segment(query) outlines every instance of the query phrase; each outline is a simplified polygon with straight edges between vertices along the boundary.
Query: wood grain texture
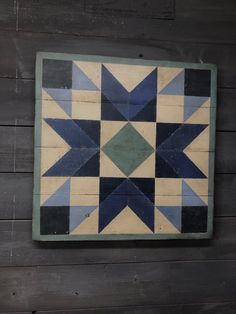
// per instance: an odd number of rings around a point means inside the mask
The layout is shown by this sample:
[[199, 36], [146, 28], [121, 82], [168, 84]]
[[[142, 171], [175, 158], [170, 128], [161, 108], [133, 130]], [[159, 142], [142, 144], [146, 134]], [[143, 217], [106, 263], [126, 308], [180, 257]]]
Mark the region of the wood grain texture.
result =
[[0, 103], [0, 108], [1, 112], [0, 119], [0, 125], [34, 125], [34, 81], [29, 80], [9, 79], [4, 78], [0, 78], [0, 96], [1, 94]]
[[[235, 35], [236, 21], [236, 2], [232, 0], [175, 0], [175, 11], [167, 9], [166, 13], [160, 9], [172, 1], [149, 1], [146, 10], [160, 16], [152, 19], [148, 14], [134, 16], [115, 3], [116, 9], [112, 14], [105, 10], [104, 1], [94, 0], [95, 7], [86, 6], [84, 0], [1, 0], [0, 5], [0, 190], [0, 264], [0, 308], [0, 313], [43, 314], [103, 313], [188, 314], [236, 314], [235, 242], [236, 166], [235, 153], [236, 109], [235, 103], [236, 89], [236, 39]], [[219, 69], [218, 84], [217, 135], [215, 194], [215, 226], [214, 239], [207, 241], [175, 241], [143, 242], [136, 241], [109, 243], [39, 243], [31, 241], [32, 185], [34, 104], [34, 82], [35, 56], [37, 51], [45, 51], [90, 54], [178, 61], [215, 63]], [[114, 1], [106, 1], [105, 5], [113, 5]]]
[[205, 261], [203, 262], [178, 262], [119, 264], [64, 266], [10, 267], [0, 269], [1, 288], [0, 293], [0, 305], [2, 311], [31, 311], [35, 308], [39, 310], [53, 310], [56, 304], [61, 310], [71, 308], [103, 307], [122, 306], [127, 306], [173, 304], [214, 302], [234, 302], [236, 289], [236, 261]]
[[16, 1], [12, 0], [1, 0], [0, 3], [0, 29], [16, 29], [17, 13], [17, 5]]
[[[216, 303], [190, 304], [168, 305], [135, 306], [123, 307], [92, 308], [88, 309], [78, 309], [70, 310], [68, 309], [64, 310], [42, 311], [37, 311], [37, 314], [108, 314], [112, 313], [117, 314], [170, 314], [206, 314], [235, 314], [236, 307], [236, 303], [232, 302]], [[6, 312], [2, 314], [31, 314], [36, 312], [34, 310], [29, 312]]]
[[235, 43], [234, 30], [236, 26], [236, 5], [234, 0], [227, 1], [227, 7], [223, 0], [216, 0], [213, 4], [211, 0], [192, 1], [186, 0], [175, 0], [175, 9], [172, 1], [162, 0], [150, 1], [146, 2], [142, 0], [125, 2], [124, 7], [124, 1], [114, 2], [74, 0], [66, 1], [49, 1], [43, 0], [35, 2], [28, 0], [19, 0], [18, 22], [18, 26], [20, 30], [26, 31], [74, 34], [81, 36], [92, 36], [112, 38], [124, 38], [176, 41], [176, 38], [181, 41], [193, 42], [230, 43]]
[[114, 39], [109, 40], [102, 38], [85, 38], [69, 35], [32, 33], [10, 32], [0, 31], [0, 38], [1, 47], [0, 54], [0, 77], [6, 77], [30, 79], [34, 78], [36, 51], [42, 51], [87, 54], [92, 54], [132, 58], [139, 58], [140, 54], [144, 59], [150, 59], [176, 61], [217, 64], [218, 70], [218, 87], [236, 87], [235, 79], [236, 59], [235, 61], [236, 45], [217, 44], [213, 45], [205, 43], [198, 44], [194, 43], [171, 42], [167, 41]]
[[176, 261], [187, 261], [220, 260], [224, 259], [229, 260], [236, 260], [236, 253], [234, 248], [236, 244], [236, 237], [235, 233], [236, 223], [236, 218], [215, 218], [215, 223], [214, 238], [210, 240], [198, 240], [179, 241], [175, 240], [163, 241], [140, 241], [96, 242], [72, 242], [68, 243], [62, 242], [38, 242], [32, 241], [31, 230], [31, 221], [21, 221], [17, 220], [5, 221], [0, 221], [0, 246], [1, 244], [0, 263], [1, 266], [18, 266], [49, 265], [101, 264], [108, 263], [130, 263]]

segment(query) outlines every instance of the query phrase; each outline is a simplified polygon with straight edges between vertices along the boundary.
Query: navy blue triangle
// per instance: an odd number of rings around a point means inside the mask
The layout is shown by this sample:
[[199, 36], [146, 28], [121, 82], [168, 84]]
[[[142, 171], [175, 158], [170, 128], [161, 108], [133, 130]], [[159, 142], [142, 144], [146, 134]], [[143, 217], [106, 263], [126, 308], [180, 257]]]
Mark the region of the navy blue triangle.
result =
[[[151, 122], [155, 122], [156, 120], [156, 98], [155, 98], [152, 100], [144, 106], [145, 107], [134, 116], [131, 118], [129, 119], [132, 121], [140, 121]], [[132, 107], [135, 105], [130, 104], [129, 107], [130, 109], [128, 110], [132, 111]]]
[[208, 125], [198, 124], [182, 124], [173, 134], [160, 145], [158, 146], [158, 150], [172, 150], [183, 151], [207, 126]]
[[74, 121], [89, 137], [95, 142], [97, 146], [100, 146], [100, 121], [92, 120], [75, 120], [74, 118]]
[[102, 94], [106, 96], [118, 111], [128, 120], [129, 118], [129, 110], [128, 106], [129, 100], [129, 93], [122, 85], [110, 72], [103, 64], [102, 67], [102, 79], [101, 90]]
[[101, 120], [108, 120], [125, 121], [127, 120], [114, 106], [106, 97], [106, 96], [102, 94], [101, 99]]
[[152, 203], [154, 203], [155, 185], [155, 179], [153, 178], [130, 178], [129, 180], [147, 197], [149, 198]]
[[100, 152], [97, 152], [73, 174], [73, 177], [92, 177], [99, 176], [99, 160]]
[[177, 174], [171, 166], [162, 158], [158, 152], [156, 152], [156, 177], [163, 178], [179, 178], [179, 174]]
[[149, 102], [156, 98], [157, 90], [157, 70], [155, 69], [142, 81], [130, 92], [129, 107], [129, 118], [130, 120], [134, 118]]
[[111, 195], [105, 199], [101, 204], [100, 202], [99, 211], [99, 232], [100, 232], [117, 216], [126, 206], [128, 202], [127, 196], [125, 195], [118, 195], [114, 194], [116, 195]]
[[195, 164], [182, 152], [176, 151], [168, 151], [160, 150], [162, 151], [158, 151], [158, 153], [173, 169], [179, 176], [181, 178], [206, 178], [206, 176], [201, 172], [199, 168], [197, 168]]
[[153, 231], [154, 231], [154, 206], [147, 197], [140, 195], [132, 196], [131, 194], [128, 198], [128, 205], [137, 216]]
[[182, 124], [176, 123], [157, 123], [156, 128], [156, 146], [158, 147], [176, 131], [181, 125]]

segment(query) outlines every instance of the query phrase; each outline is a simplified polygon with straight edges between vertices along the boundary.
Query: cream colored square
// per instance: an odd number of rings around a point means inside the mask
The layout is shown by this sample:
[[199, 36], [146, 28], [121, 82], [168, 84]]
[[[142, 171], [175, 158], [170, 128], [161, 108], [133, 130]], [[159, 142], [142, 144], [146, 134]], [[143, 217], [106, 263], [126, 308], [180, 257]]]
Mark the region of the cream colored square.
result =
[[183, 106], [173, 106], [157, 105], [157, 122], [176, 123], [181, 123], [183, 122], [184, 108]]
[[73, 195], [83, 194], [85, 195], [89, 194], [94, 195], [98, 195], [99, 193], [99, 177], [72, 177], [71, 180], [71, 185], [70, 194]]
[[167, 196], [155, 195], [155, 206], [182, 206], [182, 196]]
[[82, 102], [97, 103], [101, 103], [101, 92], [99, 91], [90, 91], [72, 90], [72, 102]]
[[91, 102], [73, 102], [72, 105], [72, 117], [73, 119], [90, 120], [100, 120], [101, 118], [101, 103], [99, 102], [95, 103]]
[[161, 196], [172, 196], [181, 195], [182, 193], [182, 179], [176, 178], [156, 178], [155, 181], [155, 194]]
[[99, 204], [99, 195], [91, 195], [71, 194], [70, 197], [70, 206], [98, 206]]
[[184, 96], [166, 95], [158, 95], [157, 98], [157, 107], [160, 106], [177, 106], [184, 107]]

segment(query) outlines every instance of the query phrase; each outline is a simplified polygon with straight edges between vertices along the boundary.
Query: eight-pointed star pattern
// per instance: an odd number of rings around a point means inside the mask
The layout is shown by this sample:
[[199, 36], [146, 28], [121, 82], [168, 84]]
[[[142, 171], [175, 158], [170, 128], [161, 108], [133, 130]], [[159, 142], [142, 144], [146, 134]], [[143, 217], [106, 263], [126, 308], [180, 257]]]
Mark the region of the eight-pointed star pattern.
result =
[[40, 154], [40, 177], [35, 179], [40, 181], [40, 202], [39, 211], [40, 223], [39, 236], [49, 236], [76, 239], [82, 236], [98, 236], [121, 235], [128, 238], [129, 235], [154, 236], [165, 238], [180, 238], [184, 235], [206, 234], [209, 230], [208, 219], [212, 195], [209, 190], [209, 160], [212, 160], [213, 152], [210, 145], [209, 129], [212, 111], [211, 94], [211, 84], [212, 70], [207, 68], [155, 65], [122, 64], [114, 62], [100, 62], [77, 60], [59, 60], [46, 57], [42, 59], [42, 89], [38, 92], [41, 115], [40, 138], [36, 140], [36, 149]]

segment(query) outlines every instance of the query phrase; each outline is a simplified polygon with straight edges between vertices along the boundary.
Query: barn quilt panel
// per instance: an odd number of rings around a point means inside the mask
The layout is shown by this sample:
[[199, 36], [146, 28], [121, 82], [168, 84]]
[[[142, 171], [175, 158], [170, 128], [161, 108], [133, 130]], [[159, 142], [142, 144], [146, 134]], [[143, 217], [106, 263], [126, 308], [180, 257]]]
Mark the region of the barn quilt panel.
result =
[[215, 97], [216, 75], [216, 68], [212, 65], [129, 59], [49, 53], [38, 53], [36, 67], [35, 158], [33, 238], [39, 240], [171, 239], [208, 238], [212, 233], [214, 158], [215, 121], [216, 103]]

